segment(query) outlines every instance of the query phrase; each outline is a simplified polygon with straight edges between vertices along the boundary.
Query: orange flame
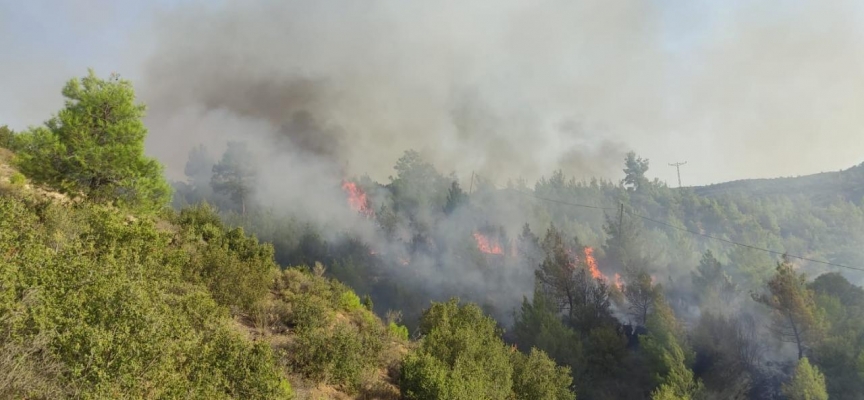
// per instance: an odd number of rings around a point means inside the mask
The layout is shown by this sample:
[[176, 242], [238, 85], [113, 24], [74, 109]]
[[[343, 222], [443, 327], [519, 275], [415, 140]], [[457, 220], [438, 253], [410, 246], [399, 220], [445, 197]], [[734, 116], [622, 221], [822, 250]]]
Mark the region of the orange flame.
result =
[[614, 281], [613, 283], [615, 287], [619, 290], [623, 290], [623, 281], [621, 277], [618, 273], [615, 273], [614, 276]]
[[587, 246], [583, 249], [585, 257], [585, 262], [588, 267], [589, 271], [591, 275], [594, 279], [601, 279], [605, 280], [606, 278], [600, 271], [597, 265], [596, 260], [593, 255], [593, 248]]
[[374, 212], [370, 206], [366, 194], [356, 183], [348, 181], [343, 181], [342, 188], [348, 196], [348, 202], [351, 209], [360, 213], [365, 216], [369, 217], [374, 216]]
[[479, 233], [474, 233], [473, 235], [477, 243], [477, 246], [480, 251], [487, 254], [503, 254], [503, 251], [501, 247], [498, 243], [491, 241], [485, 236]]

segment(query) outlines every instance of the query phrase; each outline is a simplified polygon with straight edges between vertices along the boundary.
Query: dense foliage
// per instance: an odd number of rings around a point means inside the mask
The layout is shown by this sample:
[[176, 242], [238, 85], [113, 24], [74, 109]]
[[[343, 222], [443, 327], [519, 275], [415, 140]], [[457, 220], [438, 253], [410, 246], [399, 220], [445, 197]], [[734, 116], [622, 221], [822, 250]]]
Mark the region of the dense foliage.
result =
[[19, 133], [0, 127], [0, 200], [0, 398], [278, 398], [539, 399], [864, 399], [864, 291], [861, 277], [793, 256], [780, 258], [759, 248], [857, 266], [864, 257], [863, 165], [834, 175], [675, 189], [648, 178], [649, 160], [627, 153], [621, 183], [595, 180], [580, 183], [558, 171], [529, 188], [522, 179], [497, 189], [488, 179], [477, 177], [464, 186], [410, 150], [398, 160], [386, 185], [365, 178], [341, 181], [356, 221], [334, 229], [297, 212], [270, 206], [255, 196], [266, 170], [246, 143], [233, 142], [219, 159], [200, 146], [190, 152], [185, 182], [174, 182], [176, 211], [164, 210], [169, 194], [158, 163], [143, 156], [143, 111], [129, 83], [114, 77], [104, 81], [91, 74], [65, 86], [66, 106], [44, 126]]
[[[782, 383], [791, 379], [795, 359], [805, 357], [825, 372], [826, 389], [836, 398], [858, 398], [863, 344], [858, 339], [864, 329], [844, 318], [860, 309], [850, 298], [834, 299], [834, 288], [820, 292], [809, 280], [827, 271], [825, 265], [789, 258], [777, 262], [775, 255], [754, 248], [767, 248], [852, 265], [863, 258], [864, 206], [854, 190], [836, 190], [835, 196], [795, 191], [755, 191], [755, 196], [740, 195], [742, 184], [703, 188], [672, 189], [647, 177], [649, 161], [628, 153], [621, 184], [604, 181], [576, 182], [559, 171], [529, 187], [521, 180], [499, 190], [482, 176], [472, 180], [470, 194], [454, 178], [443, 175], [412, 150], [398, 161], [389, 183], [383, 186], [365, 177], [356, 181], [368, 196], [366, 205], [376, 212], [359, 214], [374, 221], [379, 238], [362, 238], [349, 231], [334, 233], [301, 216], [262, 206], [242, 216], [230, 198], [202, 196], [221, 205], [227, 223], [242, 226], [274, 244], [276, 259], [285, 264], [312, 265], [316, 260], [328, 265], [328, 273], [370, 298], [381, 316], [389, 309], [401, 309], [412, 332], [420, 332], [426, 304], [453, 296], [475, 302], [505, 327], [504, 338], [527, 352], [536, 347], [572, 370], [573, 390], [582, 398], [775, 398], [782, 395]], [[861, 166], [837, 173], [844, 186], [864, 181]], [[190, 203], [203, 195], [189, 183], [177, 184], [179, 197]], [[846, 271], [825, 275], [856, 289], [846, 278], [861, 278]], [[693, 232], [751, 246], [734, 246]], [[810, 186], [824, 188], [809, 178], [803, 178]], [[547, 232], [539, 237], [534, 232], [537, 227]]]
[[170, 199], [170, 188], [162, 175], [162, 166], [156, 160], [143, 156], [145, 135], [147, 131], [142, 121], [145, 106], [135, 103], [135, 96], [131, 83], [114, 76], [107, 80], [99, 79], [91, 69], [89, 75], [81, 79], [70, 80], [62, 91], [67, 100], [64, 108], [42, 127], [32, 129], [17, 136], [15, 147], [19, 149], [19, 164], [22, 172], [35, 181], [47, 183], [57, 190], [74, 196], [83, 195], [93, 202], [104, 202], [146, 210], [157, 210], [165, 206]]
[[419, 331], [424, 335], [417, 350], [406, 358], [402, 365], [401, 384], [404, 396], [409, 399], [427, 400], [436, 399], [574, 399], [568, 387], [572, 380], [568, 368], [558, 366], [541, 351], [533, 348], [528, 356], [505, 345], [494, 320], [488, 317], [475, 305], [459, 305], [455, 299], [445, 303], [436, 303], [424, 312]]
[[[5, 397], [52, 398], [101, 398], [123, 396], [131, 398], [289, 398], [290, 389], [276, 366], [271, 349], [263, 343], [251, 343], [231, 326], [228, 310], [213, 300], [220, 294], [195, 283], [187, 274], [197, 274], [193, 253], [208, 246], [195, 237], [185, 237], [159, 228], [152, 220], [133, 220], [111, 209], [87, 203], [71, 206], [29, 201], [6, 195], [0, 198], [0, 325], [5, 344], [18, 352], [6, 362], [24, 366], [23, 370], [0, 365], [0, 375], [12, 382], [4, 388]], [[7, 376], [11, 373], [29, 375], [37, 384]], [[194, 222], [180, 224], [181, 231], [198, 229]], [[229, 231], [213, 230], [214, 237], [230, 236]]]

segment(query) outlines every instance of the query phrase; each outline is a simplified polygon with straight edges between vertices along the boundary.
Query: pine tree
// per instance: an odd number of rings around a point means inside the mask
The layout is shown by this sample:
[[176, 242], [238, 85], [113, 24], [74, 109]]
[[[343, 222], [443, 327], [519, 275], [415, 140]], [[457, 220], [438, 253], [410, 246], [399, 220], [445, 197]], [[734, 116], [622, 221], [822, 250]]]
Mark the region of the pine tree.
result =
[[628, 304], [628, 314], [635, 319], [636, 324], [644, 326], [648, 319], [649, 314], [653, 309], [660, 294], [659, 290], [652, 284], [652, 278], [648, 273], [643, 270], [637, 270], [630, 274], [624, 287], [623, 291]]
[[813, 291], [807, 287], [804, 275], [797, 275], [788, 259], [784, 257], [783, 261], [778, 263], [775, 274], [768, 283], [769, 293], [761, 294], [753, 294], [754, 300], [771, 308], [773, 315], [771, 329], [780, 340], [795, 343], [798, 350], [798, 359], [803, 358], [806, 350], [810, 345], [819, 339], [823, 330], [823, 318], [815, 302]]
[[162, 166], [155, 160], [144, 156], [144, 140], [148, 131], [142, 121], [146, 106], [135, 102], [135, 94], [130, 82], [113, 75], [107, 80], [99, 79], [91, 69], [85, 78], [69, 80], [61, 93], [66, 97], [65, 107], [42, 127], [32, 129], [18, 137], [20, 169], [30, 178], [73, 196], [83, 195], [92, 201], [147, 210], [159, 209], [167, 205], [171, 195], [169, 186], [162, 176]]
[[458, 182], [454, 180], [452, 183], [448, 193], [447, 200], [444, 209], [445, 214], [451, 215], [456, 209], [462, 205], [467, 202], [467, 196], [460, 186]]
[[826, 400], [829, 398], [826, 390], [825, 380], [824, 376], [817, 367], [811, 365], [806, 357], [802, 357], [799, 361], [793, 374], [791, 381], [782, 386], [783, 393], [791, 400]]
[[240, 208], [242, 214], [246, 214], [248, 200], [252, 193], [256, 180], [256, 169], [253, 162], [253, 156], [245, 143], [237, 142], [229, 142], [228, 147], [219, 162], [212, 167], [211, 186], [215, 192], [228, 195]]
[[639, 157], [632, 151], [625, 156], [625, 169], [622, 171], [625, 173], [625, 177], [621, 182], [629, 189], [635, 191], [641, 190], [648, 186], [649, 182], [645, 175], [649, 168], [649, 160]]
[[704, 253], [696, 272], [692, 272], [692, 279], [696, 292], [701, 299], [703, 306], [718, 305], [721, 311], [732, 302], [738, 289], [736, 284], [732, 281], [730, 276], [724, 272], [723, 266], [714, 256], [712, 252], [709, 250]]

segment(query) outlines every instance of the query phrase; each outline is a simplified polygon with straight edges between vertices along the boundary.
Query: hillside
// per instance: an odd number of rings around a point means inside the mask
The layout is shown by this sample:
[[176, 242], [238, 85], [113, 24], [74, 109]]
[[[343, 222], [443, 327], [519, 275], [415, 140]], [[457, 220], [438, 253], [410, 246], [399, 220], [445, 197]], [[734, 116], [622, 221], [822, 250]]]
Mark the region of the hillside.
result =
[[696, 194], [709, 197], [732, 196], [771, 197], [805, 197], [818, 204], [827, 204], [839, 198], [847, 201], [860, 202], [864, 199], [864, 163], [841, 171], [827, 172], [803, 176], [766, 179], [747, 179], [691, 188]]
[[[110, 207], [64, 201], [66, 196], [11, 177], [20, 175], [9, 163], [12, 153], [0, 147], [0, 239], [2, 298], [0, 302], [0, 324], [5, 358], [0, 363], [0, 397], [57, 398], [96, 398], [118, 395], [147, 398], [175, 398], [183, 391], [183, 398], [353, 398], [357, 393], [382, 399], [398, 399], [398, 389], [390, 383], [391, 373], [407, 350], [407, 337], [388, 327], [366, 309], [351, 290], [336, 282], [294, 268], [280, 272], [272, 262], [272, 250], [237, 230], [226, 229], [208, 208], [190, 209], [176, 215], [166, 214], [157, 218], [132, 215]], [[177, 356], [188, 360], [183, 368], [171, 365]], [[61, 262], [72, 259], [74, 271]], [[292, 380], [294, 396], [285, 378]]]
[[572, 399], [570, 369], [556, 365], [543, 351], [518, 352], [504, 343], [496, 322], [474, 305], [453, 300], [427, 304], [413, 342], [397, 308], [386, 314], [386, 323], [374, 313], [370, 296], [359, 297], [351, 288], [324, 274], [327, 268], [319, 262], [277, 265], [273, 246], [225, 222], [214, 207], [202, 203], [175, 211], [168, 208], [171, 193], [158, 162], [143, 155], [143, 106], [135, 103], [130, 83], [116, 78], [103, 80], [91, 75], [70, 81], [65, 88], [66, 107], [45, 125], [18, 134], [0, 127], [0, 355], [0, 398], [55, 399], [75, 398], [184, 399], [420, 399], [527, 398]]
[[255, 149], [233, 141], [217, 163], [200, 146], [190, 154], [187, 181], [168, 186], [159, 163], [143, 154], [143, 106], [135, 104], [130, 82], [100, 79], [92, 74], [66, 84], [67, 106], [44, 126], [17, 133], [0, 129], [0, 158], [0, 385], [0, 398], [403, 399], [419, 400], [622, 399], [780, 398], [803, 386], [821, 398], [857, 399], [852, 395], [864, 392], [864, 294], [854, 269], [777, 255], [781, 252], [861, 266], [864, 256], [864, 205], [852, 198], [861, 167], [839, 174], [844, 192], [826, 198], [829, 177], [727, 184], [713, 193], [669, 188], [646, 177], [649, 161], [628, 153], [621, 183], [593, 180], [580, 183], [557, 170], [530, 188], [522, 181], [502, 190], [478, 175], [465, 193], [453, 175], [445, 176], [413, 150], [404, 152], [387, 183], [341, 177], [304, 191], [317, 208], [337, 217], [328, 221], [301, 211], [294, 202], [268, 202], [259, 197]]

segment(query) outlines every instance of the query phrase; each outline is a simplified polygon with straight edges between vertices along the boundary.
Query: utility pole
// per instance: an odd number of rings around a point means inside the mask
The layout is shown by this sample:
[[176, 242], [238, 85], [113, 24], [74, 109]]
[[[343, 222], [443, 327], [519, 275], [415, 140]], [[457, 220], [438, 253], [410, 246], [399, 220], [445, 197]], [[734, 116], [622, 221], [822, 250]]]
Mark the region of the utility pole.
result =
[[624, 207], [623, 203], [620, 203], [619, 214], [619, 236], [623, 230], [623, 221]]
[[624, 203], [619, 203], [619, 224], [618, 235], [620, 244], [624, 249], [624, 244], [626, 237], [623, 230]]
[[676, 167], [678, 180], [679, 188], [682, 186], [681, 179], [680, 170], [680, 166], [684, 165], [688, 162], [685, 161], [683, 162], [678, 162], [669, 164], [669, 166], [673, 166]]

